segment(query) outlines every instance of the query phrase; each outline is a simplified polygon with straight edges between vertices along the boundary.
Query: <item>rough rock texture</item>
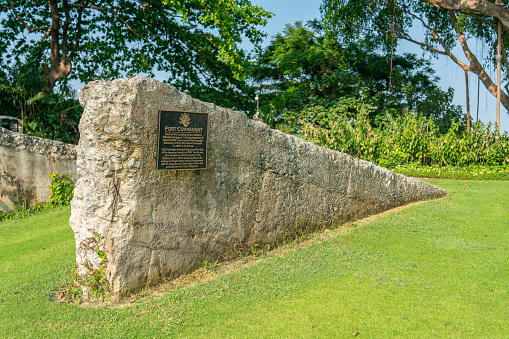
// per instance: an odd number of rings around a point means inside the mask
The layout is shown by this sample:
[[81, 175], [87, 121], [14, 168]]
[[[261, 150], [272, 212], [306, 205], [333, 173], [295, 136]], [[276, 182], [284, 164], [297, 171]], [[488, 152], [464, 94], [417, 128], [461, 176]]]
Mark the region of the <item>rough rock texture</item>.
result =
[[[205, 260], [232, 257], [240, 245], [276, 243], [286, 233], [299, 229], [327, 226], [331, 223], [354, 219], [419, 200], [433, 199], [445, 196], [446, 191], [426, 183], [403, 176], [342, 153], [322, 148], [293, 136], [271, 129], [263, 123], [249, 120], [245, 114], [195, 100], [171, 87], [155, 80], [136, 77], [125, 80], [91, 82], [78, 93], [84, 112], [80, 125], [81, 137], [78, 152], [78, 177], [72, 207], [71, 225], [75, 233], [79, 273], [83, 275], [89, 270], [106, 264], [108, 278], [114, 293], [123, 293], [156, 281], [165, 276], [175, 276], [194, 268]], [[199, 171], [156, 171], [158, 109], [209, 112], [208, 169]], [[118, 205], [114, 209], [113, 175], [120, 184]], [[107, 263], [101, 259], [97, 252], [105, 252]]]
[[52, 172], [59, 172], [69, 174], [75, 179], [76, 173], [76, 162], [77, 146], [51, 140], [30, 136], [5, 129], [0, 127], [0, 210], [6, 212], [12, 211], [16, 204], [23, 202], [29, 207], [37, 203], [42, 203], [49, 200], [51, 180], [47, 175]]

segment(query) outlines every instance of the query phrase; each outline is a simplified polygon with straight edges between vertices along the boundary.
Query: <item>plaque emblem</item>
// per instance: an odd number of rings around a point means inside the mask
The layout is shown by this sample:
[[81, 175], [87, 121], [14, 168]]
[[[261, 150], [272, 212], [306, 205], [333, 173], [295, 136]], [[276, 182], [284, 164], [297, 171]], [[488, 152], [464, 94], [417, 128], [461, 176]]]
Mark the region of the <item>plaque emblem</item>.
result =
[[179, 122], [179, 123], [185, 127], [188, 127], [190, 124], [190, 116], [186, 113], [181, 114]]

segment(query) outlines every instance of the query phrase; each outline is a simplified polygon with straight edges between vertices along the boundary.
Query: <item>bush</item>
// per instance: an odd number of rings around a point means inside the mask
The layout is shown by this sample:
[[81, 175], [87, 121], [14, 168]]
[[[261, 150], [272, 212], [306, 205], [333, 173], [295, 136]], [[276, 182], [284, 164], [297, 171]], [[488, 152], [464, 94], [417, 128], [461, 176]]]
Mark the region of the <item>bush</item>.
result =
[[48, 174], [52, 181], [52, 185], [50, 186], [51, 194], [47, 205], [50, 206], [69, 205], [73, 197], [74, 188], [74, 184], [69, 175], [67, 174], [62, 174], [58, 172]]
[[470, 133], [465, 132], [463, 123], [452, 121], [449, 129], [446, 134], [441, 134], [433, 119], [410, 111], [395, 117], [388, 114], [379, 127], [373, 128], [367, 118], [369, 108], [353, 106], [358, 110], [355, 118], [350, 117], [339, 110], [334, 108], [327, 109], [319, 106], [307, 108], [301, 112], [288, 112], [283, 115], [282, 121], [278, 123], [277, 127], [285, 132], [290, 132], [318, 145], [350, 154], [356, 157], [371, 161], [382, 166], [392, 168], [399, 165], [416, 162], [423, 165], [458, 166], [487, 165], [492, 166], [509, 166], [509, 137], [507, 133], [501, 134], [492, 129], [492, 124], [485, 125], [479, 122], [474, 124]]

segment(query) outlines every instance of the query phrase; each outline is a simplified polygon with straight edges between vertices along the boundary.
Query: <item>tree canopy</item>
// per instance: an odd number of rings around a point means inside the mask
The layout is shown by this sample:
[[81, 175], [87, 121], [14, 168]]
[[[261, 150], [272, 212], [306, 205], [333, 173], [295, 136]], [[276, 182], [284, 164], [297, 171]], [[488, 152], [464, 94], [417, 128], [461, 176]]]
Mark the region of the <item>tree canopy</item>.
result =
[[299, 115], [307, 108], [318, 105], [326, 109], [335, 107], [337, 112], [341, 112], [353, 118], [360, 112], [364, 112], [369, 120], [378, 125], [389, 115], [399, 115], [406, 111], [412, 110], [428, 117], [433, 117], [443, 132], [447, 131], [451, 123], [451, 119], [462, 120], [463, 116], [459, 107], [452, 105], [453, 90], [442, 91], [437, 85], [438, 80], [428, 61], [418, 58], [413, 54], [394, 55], [392, 59], [392, 70], [390, 66], [391, 56], [381, 51], [374, 45], [363, 39], [344, 42], [326, 38], [319, 22], [315, 21], [305, 26], [299, 22], [294, 25], [287, 25], [283, 31], [272, 38], [271, 43], [259, 54], [253, 69], [252, 77], [261, 95], [261, 110], [275, 115], [287, 112], [283, 122]]
[[[415, 43], [434, 55], [446, 55], [467, 73], [471, 72], [477, 75], [489, 92], [496, 96], [497, 86], [486, 70], [488, 65], [496, 63], [495, 57], [497, 45], [497, 20], [501, 21], [504, 26], [502, 33], [502, 53], [504, 62], [503, 67], [507, 73], [509, 66], [506, 49], [509, 44], [509, 9], [506, 0], [499, 2], [483, 0], [466, 0], [462, 1], [448, 0], [408, 0], [404, 1], [390, 0], [324, 0], [321, 9], [328, 32], [334, 36], [339, 36], [345, 40], [351, 39], [359, 34], [367, 37], [373, 42], [385, 47], [386, 51], [393, 51], [399, 40], [405, 40]], [[476, 38], [484, 44], [487, 52], [482, 55], [476, 53], [469, 45], [469, 38]], [[506, 75], [502, 78], [506, 90], [501, 92], [501, 102], [504, 107], [509, 110], [509, 92]], [[467, 62], [463, 62], [461, 58], [453, 53], [452, 48], [457, 45], [461, 46], [462, 50]], [[414, 24], [418, 24], [425, 31], [422, 37], [414, 34], [411, 29]]]
[[250, 0], [225, 0], [221, 1], [199, 0], [36, 0], [27, 1], [0, 0], [0, 58], [2, 66], [23, 63], [42, 50], [44, 54], [44, 75], [47, 81], [46, 89], [51, 91], [59, 80], [78, 79], [84, 82], [99, 79], [108, 79], [142, 73], [153, 75], [153, 71], [163, 71], [169, 74], [168, 82], [189, 93], [204, 100], [215, 98], [216, 103], [231, 107], [242, 106], [242, 102], [232, 102], [238, 93], [244, 93], [243, 71], [247, 58], [238, 45], [244, 38], [257, 45], [264, 36], [258, 25], [265, 25], [271, 14], [260, 7], [251, 5]]

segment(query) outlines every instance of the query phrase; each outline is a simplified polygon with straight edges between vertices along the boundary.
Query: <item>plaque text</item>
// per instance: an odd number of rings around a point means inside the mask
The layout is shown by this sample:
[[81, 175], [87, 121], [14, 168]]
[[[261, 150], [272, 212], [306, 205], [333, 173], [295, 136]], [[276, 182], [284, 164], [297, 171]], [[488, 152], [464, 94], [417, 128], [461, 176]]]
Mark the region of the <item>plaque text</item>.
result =
[[175, 111], [168, 111], [160, 110], [159, 115], [158, 142], [157, 165], [157, 170], [183, 170], [206, 169], [207, 165], [207, 141], [208, 119], [208, 113], [185, 112]]

